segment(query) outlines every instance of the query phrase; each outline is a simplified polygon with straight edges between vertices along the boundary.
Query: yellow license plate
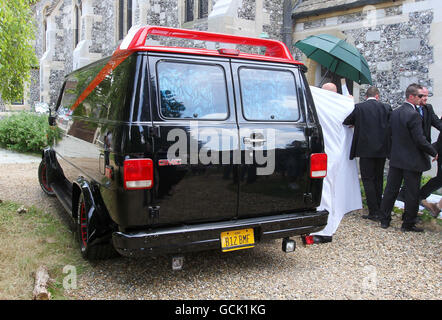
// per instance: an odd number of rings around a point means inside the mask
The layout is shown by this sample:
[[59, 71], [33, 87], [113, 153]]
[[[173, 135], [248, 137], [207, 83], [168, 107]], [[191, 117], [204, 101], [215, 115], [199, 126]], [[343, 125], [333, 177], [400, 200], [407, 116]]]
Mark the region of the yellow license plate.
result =
[[236, 230], [224, 232], [221, 233], [221, 243], [222, 251], [225, 252], [237, 250], [250, 248], [254, 247], [255, 242], [254, 239], [254, 233], [253, 229], [243, 229], [239, 230]]

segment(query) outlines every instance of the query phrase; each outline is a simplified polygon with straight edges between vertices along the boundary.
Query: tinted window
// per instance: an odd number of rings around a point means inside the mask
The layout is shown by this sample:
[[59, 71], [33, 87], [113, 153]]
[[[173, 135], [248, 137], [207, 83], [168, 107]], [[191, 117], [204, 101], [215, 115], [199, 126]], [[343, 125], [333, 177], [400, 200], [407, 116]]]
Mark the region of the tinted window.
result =
[[300, 115], [296, 92], [296, 86], [294, 76], [291, 72], [287, 71], [246, 68], [241, 68], [239, 72], [242, 104], [244, 117], [249, 120], [287, 121], [299, 121]]
[[67, 78], [60, 105], [59, 109], [62, 110], [63, 108], [67, 110], [69, 114], [76, 116], [84, 116], [89, 117], [92, 109], [91, 104], [84, 101], [76, 106], [76, 103], [82, 93], [83, 93], [90, 83], [104, 66], [107, 61], [103, 61], [93, 66], [79, 71], [72, 74]]
[[157, 69], [161, 104], [161, 114], [167, 118], [215, 119], [226, 119], [228, 114], [228, 109], [225, 74], [221, 66], [160, 61], [157, 65]]
[[74, 107], [74, 105], [77, 100], [90, 84], [99, 74], [109, 61], [105, 60], [97, 64], [88, 68], [76, 72], [69, 77], [66, 82], [65, 88], [59, 109], [64, 108], [70, 110], [73, 116], [87, 117], [93, 119], [124, 120], [128, 119], [128, 113], [129, 111], [127, 95], [128, 88], [133, 81], [134, 74], [132, 65], [135, 58], [133, 55], [126, 59], [113, 70], [109, 72], [87, 96], [81, 103]]
[[77, 93], [78, 81], [75, 77], [71, 76], [66, 81], [61, 101], [61, 105], [60, 108], [65, 108], [69, 109], [74, 104], [77, 99]]

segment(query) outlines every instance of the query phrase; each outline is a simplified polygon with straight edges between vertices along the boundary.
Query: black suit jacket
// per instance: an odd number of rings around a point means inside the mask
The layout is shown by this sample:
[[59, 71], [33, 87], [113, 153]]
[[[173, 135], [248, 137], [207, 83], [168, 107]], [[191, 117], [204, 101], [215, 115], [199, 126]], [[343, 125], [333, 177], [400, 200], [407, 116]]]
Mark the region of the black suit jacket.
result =
[[[440, 132], [437, 140], [434, 144], [433, 142], [433, 147], [435, 147], [436, 151], [440, 154], [442, 154], [442, 132]], [[442, 116], [440, 120], [441, 122], [442, 120]], [[442, 160], [442, 159], [440, 159], [438, 160]]]
[[386, 158], [389, 152], [389, 119], [392, 110], [390, 106], [373, 99], [371, 99], [364, 102], [356, 104], [353, 111], [343, 122], [344, 125], [354, 125], [354, 133], [350, 153], [350, 159], [356, 157], [379, 158]]
[[424, 114], [423, 121], [423, 125], [424, 133], [428, 141], [431, 142], [431, 128], [432, 126], [436, 128], [437, 130], [442, 131], [442, 122], [435, 113], [431, 104], [427, 104], [426, 106], [423, 106]]
[[391, 147], [390, 166], [411, 171], [422, 172], [431, 169], [431, 163], [428, 155], [436, 156], [437, 152], [435, 148], [429, 143], [424, 134], [422, 117], [420, 115], [412, 105], [408, 103], [404, 103], [403, 105], [396, 109], [391, 114]]

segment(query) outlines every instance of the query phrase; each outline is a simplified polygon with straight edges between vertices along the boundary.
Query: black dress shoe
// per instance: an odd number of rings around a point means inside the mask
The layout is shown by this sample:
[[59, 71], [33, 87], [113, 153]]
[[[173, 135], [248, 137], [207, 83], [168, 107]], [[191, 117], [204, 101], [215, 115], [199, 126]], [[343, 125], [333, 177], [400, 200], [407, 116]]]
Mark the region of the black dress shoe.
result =
[[381, 228], [385, 229], [389, 228], [390, 224], [390, 222], [381, 221]]
[[402, 226], [401, 229], [402, 232], [424, 232], [424, 229], [416, 227], [415, 225], [411, 226]]
[[369, 215], [363, 215], [362, 218], [364, 219], [368, 219], [374, 221], [380, 221], [380, 218], [378, 216], [367, 214]]
[[314, 235], [313, 237], [313, 241], [315, 244], [318, 243], [325, 243], [332, 242], [332, 236], [324, 236]]

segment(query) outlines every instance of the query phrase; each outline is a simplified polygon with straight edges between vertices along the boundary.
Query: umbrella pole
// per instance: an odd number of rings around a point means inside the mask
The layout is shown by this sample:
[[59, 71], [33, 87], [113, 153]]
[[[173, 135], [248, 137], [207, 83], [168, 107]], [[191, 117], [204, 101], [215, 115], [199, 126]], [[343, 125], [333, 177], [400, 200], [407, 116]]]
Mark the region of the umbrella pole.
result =
[[330, 71], [330, 68], [329, 70], [328, 68], [326, 73], [321, 80], [319, 84], [319, 88], [321, 88], [323, 83], [323, 82], [327, 76]]
[[[330, 70], [331, 69], [327, 68], [327, 72], [326, 73], [323, 77], [320, 82], [319, 87], [322, 87], [322, 85], [324, 81], [328, 74], [329, 74]], [[338, 60], [335, 68], [334, 68], [336, 71], [341, 61], [339, 60]]]

